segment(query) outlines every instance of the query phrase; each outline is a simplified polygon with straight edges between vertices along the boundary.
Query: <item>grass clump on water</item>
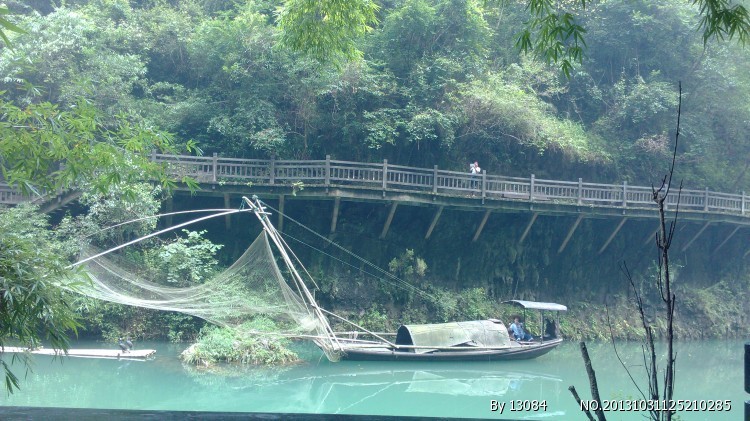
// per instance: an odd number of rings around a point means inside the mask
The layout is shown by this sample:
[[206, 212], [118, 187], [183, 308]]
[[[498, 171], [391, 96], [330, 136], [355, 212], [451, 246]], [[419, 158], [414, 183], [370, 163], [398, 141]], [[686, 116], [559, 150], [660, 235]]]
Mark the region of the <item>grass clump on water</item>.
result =
[[238, 329], [210, 326], [201, 330], [197, 342], [182, 352], [181, 359], [188, 364], [209, 367], [217, 363], [234, 363], [258, 365], [285, 365], [297, 362], [299, 358], [296, 353], [287, 348], [288, 340], [278, 338], [265, 335], [243, 333], [244, 329]]

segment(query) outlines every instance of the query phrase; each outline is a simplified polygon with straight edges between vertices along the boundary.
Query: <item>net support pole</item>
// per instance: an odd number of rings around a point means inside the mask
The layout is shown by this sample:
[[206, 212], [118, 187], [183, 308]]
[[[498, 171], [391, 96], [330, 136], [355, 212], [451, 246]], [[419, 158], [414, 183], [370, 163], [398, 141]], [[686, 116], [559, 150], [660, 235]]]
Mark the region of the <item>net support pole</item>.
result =
[[254, 197], [255, 203], [246, 197], [242, 197], [245, 202], [256, 215], [267, 233], [276, 247], [290, 272], [294, 281], [302, 292], [307, 303], [311, 306], [316, 317], [324, 328], [328, 337], [328, 340], [325, 346], [329, 347], [329, 351], [341, 350], [341, 346], [338, 343], [335, 335], [326, 318], [291, 260], [280, 238], [278, 232], [270, 221], [268, 214], [263, 208], [259, 200]]

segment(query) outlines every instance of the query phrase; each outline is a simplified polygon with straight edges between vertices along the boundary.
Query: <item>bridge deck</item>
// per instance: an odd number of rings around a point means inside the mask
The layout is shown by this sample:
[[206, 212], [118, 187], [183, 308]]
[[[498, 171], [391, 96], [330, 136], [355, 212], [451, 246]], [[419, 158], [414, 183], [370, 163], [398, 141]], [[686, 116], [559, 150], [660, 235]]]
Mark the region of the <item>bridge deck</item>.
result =
[[[538, 179], [533, 174], [528, 177], [513, 177], [483, 173], [479, 175], [433, 168], [419, 168], [383, 163], [367, 163], [333, 160], [328, 157], [324, 160], [265, 160], [186, 156], [159, 154], [152, 154], [152, 160], [163, 164], [169, 173], [178, 178], [191, 177], [200, 183], [203, 189], [199, 194], [248, 194], [258, 192], [270, 195], [333, 198], [368, 201], [383, 200], [419, 205], [436, 205], [465, 208], [540, 212], [546, 214], [585, 214], [589, 217], [607, 217], [627, 215], [633, 217], [656, 218], [652, 187], [623, 184], [606, 184], [585, 182], [580, 178], [576, 181]], [[672, 189], [666, 201], [668, 209], [674, 211], [678, 205], [683, 218], [691, 220], [716, 221], [742, 225], [750, 224], [746, 210], [747, 196], [743, 193], [737, 194], [691, 189]], [[15, 204], [31, 199], [4, 185], [0, 185], [0, 203]], [[55, 210], [54, 200], [63, 203], [60, 191], [53, 201], [47, 198], [46, 210]]]

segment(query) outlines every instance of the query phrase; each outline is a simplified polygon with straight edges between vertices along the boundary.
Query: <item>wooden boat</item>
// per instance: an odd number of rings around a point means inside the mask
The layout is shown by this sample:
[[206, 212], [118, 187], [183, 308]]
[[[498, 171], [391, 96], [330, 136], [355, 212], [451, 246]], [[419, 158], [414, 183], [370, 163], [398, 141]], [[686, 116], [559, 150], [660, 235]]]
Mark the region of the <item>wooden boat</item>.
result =
[[[551, 333], [537, 336], [533, 341], [514, 341], [505, 324], [499, 319], [482, 320], [434, 324], [401, 325], [395, 336], [395, 341], [349, 341], [345, 338], [339, 339], [342, 345], [342, 359], [354, 360], [405, 361], [485, 361], [530, 359], [544, 355], [563, 342], [559, 334]], [[524, 308], [553, 311], [566, 311], [565, 306], [552, 303], [543, 303], [515, 300], [514, 303]]]
[[[313, 340], [331, 360], [426, 361], [470, 361], [515, 360], [535, 358], [548, 353], [562, 342], [557, 320], [544, 320], [544, 311], [558, 312], [568, 310], [561, 304], [514, 300], [505, 303], [527, 310], [538, 310], [540, 314], [540, 326], [546, 326], [545, 332], [528, 341], [514, 341], [502, 320], [494, 319], [432, 324], [402, 325], [397, 332], [388, 334], [372, 332], [340, 316], [319, 307], [298, 270], [293, 260], [294, 255], [273, 225], [261, 201], [256, 196], [251, 200], [243, 196], [244, 201], [259, 219], [270, 239], [275, 245], [288, 269], [294, 285], [292, 289], [298, 292], [300, 298], [310, 310], [312, 318], [316, 318], [322, 334], [305, 337]], [[351, 325], [356, 330], [345, 332], [334, 332], [328, 321], [328, 315]]]

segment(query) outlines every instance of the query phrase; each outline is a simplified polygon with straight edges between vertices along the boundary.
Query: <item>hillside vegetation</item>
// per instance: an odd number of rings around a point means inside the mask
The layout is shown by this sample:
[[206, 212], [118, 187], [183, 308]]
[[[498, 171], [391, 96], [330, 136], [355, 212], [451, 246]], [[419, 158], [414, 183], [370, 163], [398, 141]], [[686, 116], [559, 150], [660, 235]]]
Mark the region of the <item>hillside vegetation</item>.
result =
[[13, 50], [5, 48], [0, 57], [2, 100], [22, 106], [47, 100], [66, 110], [86, 100], [114, 122], [116, 116], [174, 134], [178, 142], [196, 141], [203, 152], [235, 157], [321, 158], [328, 154], [337, 159], [373, 161], [385, 159], [395, 163], [462, 170], [476, 159], [490, 173], [610, 181], [649, 184], [662, 173], [676, 119], [677, 82], [682, 80], [684, 91], [682, 143], [678, 167], [687, 185], [736, 192], [748, 186], [747, 138], [749, 133], [750, 55], [734, 42], [704, 41], [696, 26], [698, 10], [687, 1], [604, 1], [583, 12], [581, 24], [587, 27], [585, 59], [565, 78], [557, 68], [519, 52], [514, 43], [528, 17], [523, 3], [468, 0], [413, 0], [380, 2], [377, 27], [356, 42], [363, 59], [345, 63], [321, 62], [283, 48], [275, 12], [281, 2], [268, 0], [231, 1], [75, 0], [54, 8], [54, 2], [40, 0], [23, 5], [12, 1], [11, 9], [21, 14], [16, 21], [28, 33], [12, 34]]
[[[392, 163], [466, 171], [473, 160], [491, 174], [608, 182], [652, 185], [668, 168], [677, 115], [678, 81], [683, 87], [681, 138], [675, 178], [684, 180], [685, 186], [733, 193], [750, 189], [750, 53], [739, 44], [704, 39], [696, 29], [699, 9], [689, 1], [600, 1], [585, 10], [580, 21], [587, 28], [585, 58], [565, 75], [555, 65], [518, 51], [516, 40], [529, 16], [524, 2], [464, 0], [385, 0], [378, 3], [377, 26], [355, 40], [362, 57], [348, 62], [320, 60], [285, 48], [276, 10], [283, 2], [271, 0], [39, 0], [7, 4], [24, 33], [8, 33], [13, 45], [0, 51], [0, 105], [5, 111], [0, 129], [15, 133], [21, 120], [30, 135], [64, 126], [68, 133], [85, 133], [89, 126], [99, 128], [93, 136], [69, 136], [65, 141], [77, 145], [99, 138], [122, 138], [117, 145], [130, 152], [144, 153], [149, 146], [243, 158], [338, 159]], [[485, 232], [502, 232], [456, 252], [456, 241], [468, 241], [470, 221], [446, 218], [429, 243], [419, 224], [393, 223], [401, 238], [376, 241], [372, 210], [352, 205], [337, 234], [348, 249], [361, 248], [379, 265], [405, 276], [438, 299], [420, 303], [408, 294], [372, 283], [371, 279], [314, 262], [310, 269], [322, 274], [320, 300], [373, 328], [390, 328], [397, 321], [433, 321], [497, 315], [496, 301], [510, 297], [568, 301], [574, 312], [564, 328], [575, 337], [606, 335], [603, 302], [609, 297], [618, 336], [636, 336], [626, 286], [618, 281], [617, 257], [641, 264], [638, 278], [647, 283], [650, 270], [641, 249], [628, 249], [627, 244], [641, 244], [645, 231], [625, 229], [606, 256], [595, 257], [596, 248], [611, 231], [611, 226], [582, 225], [563, 257], [555, 254], [564, 225], [540, 220], [523, 246], [515, 242], [527, 219], [508, 215], [490, 222]], [[734, 335], [746, 332], [748, 274], [740, 250], [713, 257], [712, 239], [675, 258], [684, 268], [681, 336], [686, 337]], [[135, 184], [139, 172], [120, 180], [115, 173], [95, 187], [119, 182], [128, 185], [84, 194], [85, 215], [64, 219], [58, 230], [61, 236], [94, 235], [98, 228], [156, 213], [163, 191]], [[165, 315], [86, 302], [78, 307], [89, 333], [113, 339], [126, 332], [141, 337], [152, 335], [181, 340], [195, 337], [201, 324], [185, 316]], [[232, 254], [206, 241], [199, 231], [182, 240], [163, 239], [139, 257], [146, 268], [167, 266], [174, 271], [164, 282], [194, 284], [231, 261]], [[149, 230], [141, 226], [96, 240], [108, 246]], [[101, 167], [128, 167], [129, 159], [95, 161]], [[180, 267], [158, 256], [183, 256], [191, 264]], [[422, 258], [421, 276], [402, 271]], [[330, 210], [307, 213], [328, 224]], [[708, 333], [699, 328], [707, 323], [721, 327]], [[431, 217], [414, 213], [412, 221]], [[75, 167], [64, 175], [75, 179]]]

